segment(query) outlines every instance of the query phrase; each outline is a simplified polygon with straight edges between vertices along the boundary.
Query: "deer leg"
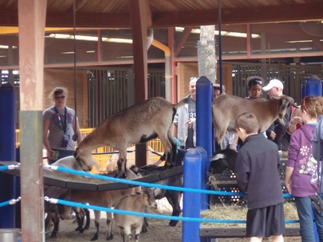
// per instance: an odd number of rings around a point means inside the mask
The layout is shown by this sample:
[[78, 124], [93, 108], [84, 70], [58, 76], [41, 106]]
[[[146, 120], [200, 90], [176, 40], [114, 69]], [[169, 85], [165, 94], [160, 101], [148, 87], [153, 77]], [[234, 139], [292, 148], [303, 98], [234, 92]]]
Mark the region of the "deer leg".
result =
[[117, 162], [118, 168], [118, 177], [121, 178], [126, 178], [126, 160], [127, 159], [123, 158], [120, 157]]
[[88, 209], [84, 209], [86, 221], [85, 225], [83, 229], [84, 230], [88, 230], [90, 226], [90, 213]]
[[91, 237], [91, 241], [93, 241], [98, 240], [99, 230], [100, 212], [101, 213], [100, 211], [94, 211], [95, 217], [95, 222], [96, 232], [92, 238]]
[[113, 239], [113, 235], [112, 231], [113, 227], [113, 220], [111, 214], [112, 213], [106, 213], [107, 215], [107, 219], [106, 224], [107, 222], [108, 231], [107, 235], [106, 240], [111, 240]]

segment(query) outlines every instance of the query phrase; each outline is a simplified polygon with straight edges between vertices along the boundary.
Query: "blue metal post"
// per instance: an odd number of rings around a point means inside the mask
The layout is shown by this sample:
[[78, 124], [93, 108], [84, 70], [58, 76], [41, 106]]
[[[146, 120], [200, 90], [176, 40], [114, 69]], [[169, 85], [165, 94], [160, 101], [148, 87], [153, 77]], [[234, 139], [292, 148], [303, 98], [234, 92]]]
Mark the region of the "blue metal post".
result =
[[[15, 94], [14, 87], [9, 85], [5, 85], [0, 88], [0, 161], [15, 161], [15, 155], [16, 151], [15, 142], [15, 131], [16, 119], [15, 114], [16, 110], [15, 101]], [[11, 199], [16, 198], [16, 181], [15, 177], [4, 173], [0, 173], [0, 202], [6, 201]], [[15, 206], [8, 206], [0, 208], [0, 228], [11, 228], [15, 227]]]
[[322, 81], [318, 79], [311, 78], [307, 78], [302, 84], [301, 91], [302, 95], [302, 99], [307, 96], [322, 96]]
[[[201, 147], [197, 147], [188, 150], [185, 156], [184, 161], [184, 187], [187, 188], [201, 189], [201, 182], [202, 164], [202, 157], [201, 153], [205, 152]], [[201, 197], [199, 193], [189, 192], [183, 192], [183, 216], [186, 217], [200, 218], [200, 209]], [[198, 241], [200, 240], [199, 236], [200, 222], [183, 221], [182, 232], [182, 242], [187, 242]]]
[[[202, 174], [201, 181], [203, 190], [207, 190], [207, 173], [209, 165], [209, 159], [213, 154], [213, 140], [212, 133], [213, 135], [212, 120], [212, 109], [213, 91], [213, 87], [212, 82], [207, 79], [204, 75], [198, 79], [196, 86], [196, 122], [196, 130], [197, 146], [202, 147], [206, 152], [206, 154], [203, 154], [202, 170]], [[209, 208], [208, 194], [201, 194], [201, 209], [205, 210]]]

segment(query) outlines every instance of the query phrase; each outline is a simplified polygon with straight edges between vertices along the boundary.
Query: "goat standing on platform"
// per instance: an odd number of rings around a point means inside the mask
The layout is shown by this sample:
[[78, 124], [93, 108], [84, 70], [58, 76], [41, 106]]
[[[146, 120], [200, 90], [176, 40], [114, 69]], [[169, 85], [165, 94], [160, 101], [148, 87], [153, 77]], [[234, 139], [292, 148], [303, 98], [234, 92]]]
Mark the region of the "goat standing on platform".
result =
[[215, 133], [216, 138], [218, 143], [221, 143], [224, 136], [226, 130], [235, 131], [234, 122], [239, 115], [246, 112], [254, 113], [259, 123], [259, 132], [267, 131], [265, 130], [278, 118], [282, 119], [285, 115], [291, 105], [296, 107], [294, 101], [290, 97], [286, 96], [282, 96], [278, 98], [274, 98], [269, 100], [260, 98], [258, 99], [250, 100], [236, 96], [231, 95], [227, 94], [223, 94], [213, 101], [213, 121]]
[[[115, 208], [115, 209], [132, 211], [137, 212], [145, 212], [145, 208], [149, 206], [155, 209], [157, 208], [157, 204], [152, 190], [150, 189], [145, 189], [143, 192], [132, 195], [126, 196], [121, 199]], [[139, 234], [141, 233], [142, 227], [144, 223], [144, 217], [125, 214], [119, 214], [114, 214], [116, 224], [120, 229], [121, 235], [123, 239], [123, 242], [132, 241], [134, 236], [135, 242], [139, 242]]]
[[171, 132], [171, 128], [175, 113], [177, 108], [185, 103], [185, 100], [175, 105], [172, 104], [162, 97], [155, 97], [133, 106], [117, 114], [109, 116], [105, 121], [86, 137], [83, 140], [79, 145], [74, 154], [75, 158], [79, 160], [82, 163], [88, 164], [93, 162], [91, 154], [93, 149], [103, 146], [109, 146], [114, 149], [119, 150], [120, 154], [118, 161], [118, 177], [126, 177], [126, 163], [127, 147], [132, 144], [143, 143], [155, 138], [159, 137], [163, 145], [166, 156], [166, 160], [169, 166], [175, 160], [176, 154], [176, 145], [173, 140]]

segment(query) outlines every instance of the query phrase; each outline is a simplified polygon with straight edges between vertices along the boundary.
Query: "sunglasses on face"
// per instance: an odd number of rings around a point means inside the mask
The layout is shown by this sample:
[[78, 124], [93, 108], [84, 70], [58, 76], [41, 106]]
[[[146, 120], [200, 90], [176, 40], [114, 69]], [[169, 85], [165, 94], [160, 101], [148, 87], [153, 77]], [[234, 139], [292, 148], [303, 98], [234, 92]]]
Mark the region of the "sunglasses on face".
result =
[[55, 96], [55, 100], [64, 99], [65, 99], [65, 96]]

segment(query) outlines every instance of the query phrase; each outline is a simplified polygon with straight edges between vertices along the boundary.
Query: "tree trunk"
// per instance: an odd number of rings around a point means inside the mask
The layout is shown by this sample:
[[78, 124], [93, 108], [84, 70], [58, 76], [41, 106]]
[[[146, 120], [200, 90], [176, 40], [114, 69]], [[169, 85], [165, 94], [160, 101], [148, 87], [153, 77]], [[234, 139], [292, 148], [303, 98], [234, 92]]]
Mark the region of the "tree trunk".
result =
[[213, 83], [217, 82], [216, 81], [216, 58], [215, 41], [214, 36], [215, 30], [215, 26], [213, 25], [210, 25], [206, 26], [201, 26], [200, 29], [201, 30], [200, 35], [200, 41], [198, 41], [198, 62], [199, 76], [205, 76]]

